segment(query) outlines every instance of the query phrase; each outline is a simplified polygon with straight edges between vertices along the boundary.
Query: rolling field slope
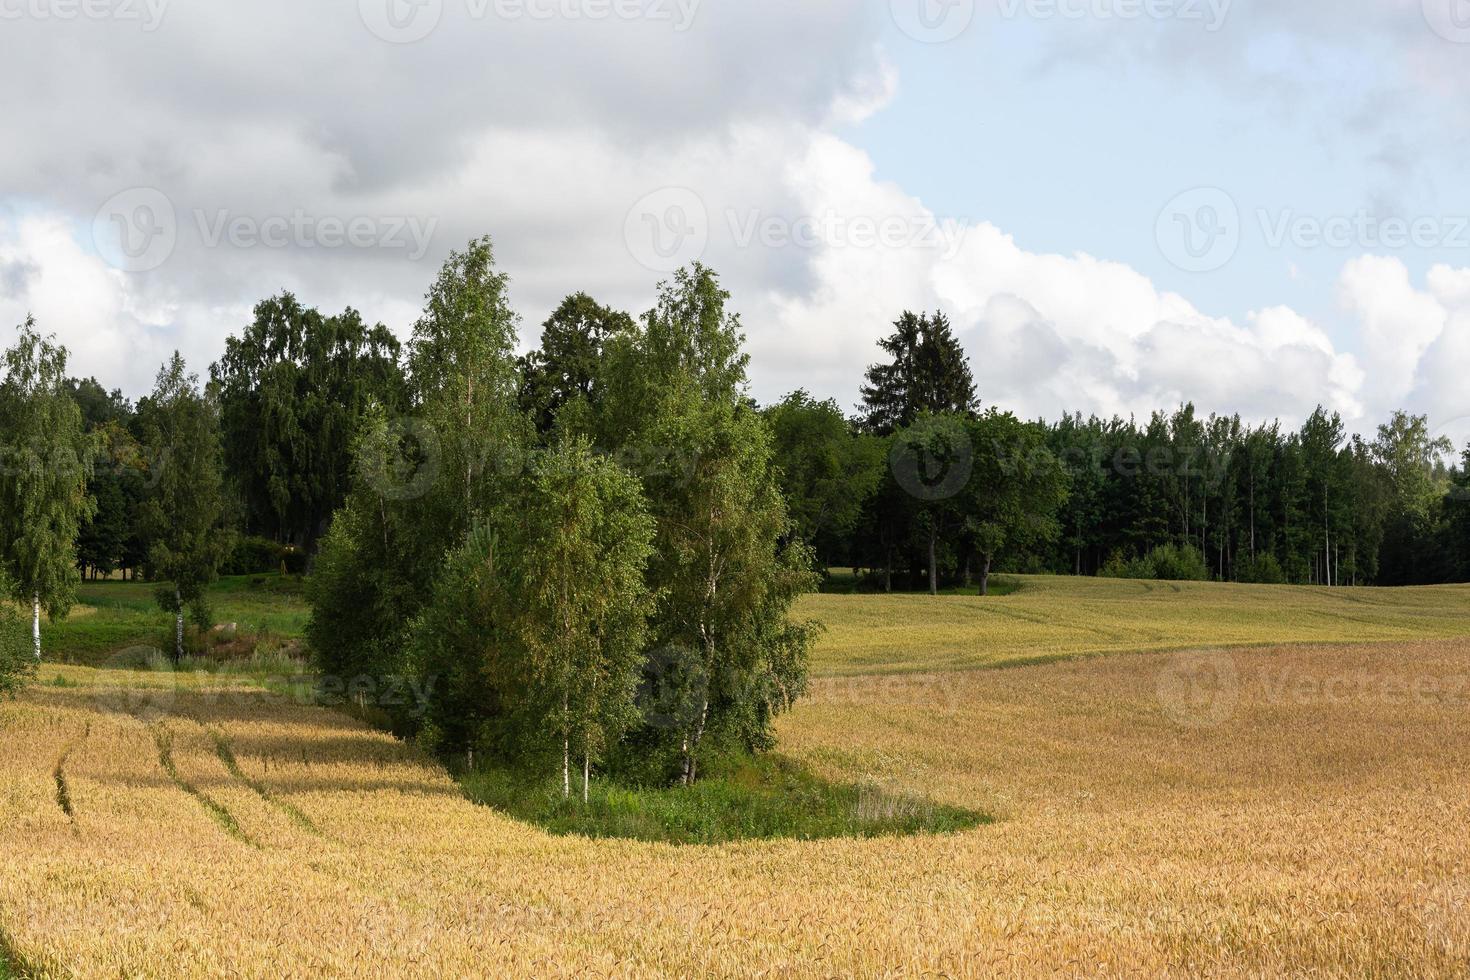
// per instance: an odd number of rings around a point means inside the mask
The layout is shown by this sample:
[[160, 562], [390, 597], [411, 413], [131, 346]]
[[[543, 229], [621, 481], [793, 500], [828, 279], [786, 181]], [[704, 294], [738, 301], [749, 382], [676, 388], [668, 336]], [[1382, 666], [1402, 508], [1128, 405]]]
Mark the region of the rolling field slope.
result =
[[[202, 677], [48, 667], [21, 700], [0, 707], [0, 935], [23, 969], [50, 976], [782, 975], [1285, 974], [1464, 976], [1470, 963], [1470, 639], [1403, 639], [1414, 623], [1448, 633], [1470, 610], [1463, 589], [1334, 598], [1369, 612], [1336, 628], [1402, 631], [1395, 640], [1346, 646], [1323, 643], [1078, 659], [1000, 671], [921, 673], [980, 649], [1020, 659], [1027, 646], [1005, 629], [1046, 630], [1047, 624], [1003, 614], [936, 620], [952, 645], [939, 655], [919, 641], [841, 652], [893, 599], [858, 597], [837, 606], [813, 696], [781, 721], [782, 751], [832, 777], [904, 788], [996, 815], [995, 823], [952, 836], [745, 843], [705, 848], [554, 837], [465, 801], [444, 770], [343, 715]], [[1120, 631], [1138, 617], [1243, 616], [1235, 589], [1104, 583], [1076, 600]], [[1331, 621], [1304, 593], [1265, 591], [1244, 604], [1294, 642]], [[1044, 654], [1067, 653], [1073, 627], [1060, 622]], [[1155, 645], [1187, 645], [1192, 636], [1158, 636]]]
[[815, 674], [842, 675], [961, 669], [1034, 663], [1098, 653], [1180, 649], [1198, 645], [1227, 646], [1470, 637], [1470, 586], [1394, 589], [1297, 587], [1035, 576], [1006, 576], [1020, 585], [1013, 594], [989, 597], [899, 594], [812, 595], [801, 598], [795, 614], [824, 621], [830, 630], [813, 657]]

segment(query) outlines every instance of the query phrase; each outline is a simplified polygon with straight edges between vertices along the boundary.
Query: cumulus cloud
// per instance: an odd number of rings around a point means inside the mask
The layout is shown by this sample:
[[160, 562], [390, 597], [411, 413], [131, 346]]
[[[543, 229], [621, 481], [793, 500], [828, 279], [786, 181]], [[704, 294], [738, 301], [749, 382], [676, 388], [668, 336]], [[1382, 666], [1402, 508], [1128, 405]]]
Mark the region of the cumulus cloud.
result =
[[[0, 319], [14, 323], [31, 311], [74, 350], [74, 369], [140, 394], [175, 346], [202, 372], [260, 298], [285, 288], [330, 311], [349, 305], [405, 334], [439, 262], [473, 235], [493, 233], [531, 344], [541, 318], [576, 288], [634, 312], [647, 308], [660, 275], [627, 237], [631, 221], [677, 219], [700, 230], [698, 256], [721, 271], [741, 310], [754, 357], [755, 395], [767, 401], [798, 385], [851, 406], [877, 341], [902, 309], [944, 309], [970, 349], [983, 399], [1031, 416], [1071, 411], [1142, 414], [1192, 398], [1204, 409], [1298, 420], [1320, 402], [1355, 420], [1374, 420], [1401, 403], [1451, 417], [1469, 415], [1455, 370], [1470, 354], [1470, 270], [1438, 266], [1418, 285], [1400, 260], [1364, 256], [1343, 267], [1337, 292], [1358, 338], [1338, 341], [1310, 316], [1277, 304], [1232, 319], [1215, 315], [1108, 256], [1030, 251], [995, 223], [961, 223], [938, 215], [912, 189], [882, 178], [846, 128], [884, 109], [900, 85], [872, 9], [834, 0], [661, 4], [693, 12], [686, 31], [657, 20], [502, 17], [493, 3], [446, 0], [438, 27], [414, 45], [375, 38], [359, 13], [376, 0], [323, 6], [267, 0], [250, 6], [165, 4], [156, 31], [123, 22], [25, 19], [6, 22], [0, 78], [14, 95], [0, 124], [8, 151], [0, 159]], [[115, 269], [116, 251], [92, 236], [98, 206], [133, 187], [163, 195], [177, 238], [165, 259], [138, 272]], [[1260, 31], [1196, 50], [1200, 64], [1247, 59], [1255, 73], [1315, 83], [1332, 59]], [[1348, 40], [1307, 13], [1261, 13], [1271, 25], [1329, 47]], [[673, 189], [679, 210], [640, 215], [636, 205]], [[368, 222], [363, 241], [331, 244], [359, 221]], [[1395, 61], [1390, 82], [1403, 84], [1408, 71]], [[1180, 25], [1151, 25], [1162, 39]]]
[[1320, 402], [1352, 419], [1362, 416], [1364, 373], [1351, 353], [1338, 350], [1324, 330], [1288, 308], [1254, 311], [1243, 324], [1205, 314], [1177, 294], [1163, 291], [1131, 267], [1085, 255], [1039, 254], [1025, 250], [994, 225], [947, 226], [902, 189], [875, 181], [870, 159], [834, 137], [815, 138], [793, 182], [809, 212], [899, 218], [910, 227], [935, 229], [921, 245], [897, 248], [859, 246], [835, 241], [811, 262], [816, 280], [808, 295], [779, 297], [771, 305], [779, 326], [758, 349], [767, 363], [793, 365], [787, 380], [796, 382], [817, 349], [826, 351], [825, 366], [854, 378], [872, 358], [873, 346], [898, 310], [943, 308], [970, 349], [983, 400], [1031, 415], [1054, 415], [1063, 410], [1141, 415], [1191, 399], [1207, 410], [1241, 413], [1249, 419], [1302, 418]]

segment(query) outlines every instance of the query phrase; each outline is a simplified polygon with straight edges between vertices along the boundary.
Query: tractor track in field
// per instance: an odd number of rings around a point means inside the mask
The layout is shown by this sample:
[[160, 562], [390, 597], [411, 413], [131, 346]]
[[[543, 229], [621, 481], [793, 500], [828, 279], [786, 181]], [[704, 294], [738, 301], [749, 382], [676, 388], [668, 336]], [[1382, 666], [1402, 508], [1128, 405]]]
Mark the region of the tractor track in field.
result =
[[302, 829], [318, 837], [327, 838], [326, 834], [303, 812], [293, 804], [276, 796], [267, 786], [244, 773], [235, 757], [230, 739], [225, 733], [215, 728], [200, 725], [210, 734], [216, 748], [216, 753], [230, 775], [252, 791], [266, 804], [277, 809]]
[[218, 825], [230, 836], [250, 847], [260, 848], [259, 844], [248, 836], [228, 809], [181, 776], [172, 757], [173, 735], [164, 722], [160, 721], [150, 726], [158, 752], [159, 763], [176, 787], [195, 799]]

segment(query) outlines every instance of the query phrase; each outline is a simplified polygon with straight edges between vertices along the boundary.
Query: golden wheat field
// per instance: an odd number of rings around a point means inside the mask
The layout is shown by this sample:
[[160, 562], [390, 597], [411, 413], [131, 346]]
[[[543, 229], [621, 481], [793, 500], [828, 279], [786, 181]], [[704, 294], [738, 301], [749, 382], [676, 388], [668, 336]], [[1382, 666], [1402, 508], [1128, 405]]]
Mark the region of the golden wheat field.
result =
[[[0, 708], [0, 932], [21, 968], [48, 976], [765, 976], [1216, 975], [1465, 976], [1470, 959], [1470, 639], [1378, 639], [1388, 626], [1363, 624], [1372, 643], [1190, 648], [965, 672], [912, 672], [956, 657], [892, 640], [885, 662], [869, 636], [859, 662], [910, 671], [868, 674], [842, 667], [843, 645], [870, 628], [838, 620], [826, 642], [812, 696], [781, 722], [782, 750], [837, 779], [878, 781], [991, 813], [994, 823], [952, 836], [745, 843], [705, 848], [554, 837], [465, 801], [447, 774], [405, 746], [344, 716], [245, 686], [219, 686], [205, 678], [47, 667], [43, 682]], [[1421, 614], [1449, 633], [1470, 614], [1464, 590], [1366, 594], [1360, 603], [1401, 604], [1402, 635]], [[1031, 621], [974, 608], [953, 651], [1027, 648], [995, 625]], [[1256, 616], [1279, 623], [1285, 640], [1319, 611], [1272, 611], [1258, 593]], [[1157, 599], [1188, 611], [1185, 592]]]

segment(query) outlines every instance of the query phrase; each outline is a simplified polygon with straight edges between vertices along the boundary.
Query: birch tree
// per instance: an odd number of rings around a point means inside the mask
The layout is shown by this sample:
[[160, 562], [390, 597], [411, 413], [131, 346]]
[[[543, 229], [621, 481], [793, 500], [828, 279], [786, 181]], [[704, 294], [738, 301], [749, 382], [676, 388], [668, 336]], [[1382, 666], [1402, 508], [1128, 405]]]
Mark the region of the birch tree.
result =
[[185, 612], [189, 608], [201, 629], [209, 624], [206, 588], [215, 578], [230, 545], [225, 516], [219, 421], [216, 406], [201, 392], [197, 377], [187, 373], [183, 358], [176, 352], [160, 371], [153, 393], [140, 403], [138, 412], [143, 439], [156, 468], [141, 516], [148, 545], [149, 574], [161, 583], [156, 596], [161, 608], [175, 616], [174, 654], [176, 662], [183, 657]]
[[592, 767], [639, 720], [635, 699], [653, 602], [645, 578], [655, 528], [636, 479], [612, 462], [595, 456], [585, 442], [573, 442], [553, 449], [538, 460], [528, 483], [514, 559], [519, 566], [517, 611], [519, 644], [525, 655], [527, 686], [523, 699], [543, 710], [546, 728], [560, 740], [563, 796], [570, 796], [572, 755], [580, 757], [583, 800], [587, 799]]
[[727, 310], [728, 296], [711, 270], [697, 263], [661, 286], [659, 298], [634, 335], [616, 341], [606, 361], [606, 393], [598, 436], [603, 444], [624, 447], [640, 464], [639, 475], [658, 526], [648, 584], [660, 594], [645, 673], [649, 685], [694, 689], [692, 710], [651, 722], [642, 744], [670, 754], [678, 780], [688, 785], [697, 779], [704, 750], [757, 751], [772, 745], [771, 722], [804, 692], [813, 625], [793, 622], [788, 615], [797, 595], [816, 586], [810, 550], [796, 538], [775, 471], [770, 431], [748, 399], [740, 318]]
[[92, 451], [77, 404], [66, 389], [67, 350], [39, 334], [33, 318], [27, 316], [16, 343], [4, 353], [5, 378], [0, 385], [0, 564], [8, 574], [10, 598], [30, 608], [33, 659], [42, 657], [41, 616], [43, 609], [53, 621], [66, 616], [73, 604], [79, 576], [77, 568], [77, 540], [82, 523], [90, 518], [95, 507], [86, 490], [92, 464]]

